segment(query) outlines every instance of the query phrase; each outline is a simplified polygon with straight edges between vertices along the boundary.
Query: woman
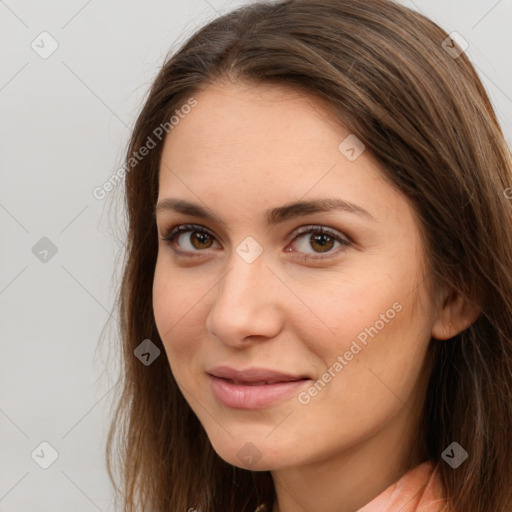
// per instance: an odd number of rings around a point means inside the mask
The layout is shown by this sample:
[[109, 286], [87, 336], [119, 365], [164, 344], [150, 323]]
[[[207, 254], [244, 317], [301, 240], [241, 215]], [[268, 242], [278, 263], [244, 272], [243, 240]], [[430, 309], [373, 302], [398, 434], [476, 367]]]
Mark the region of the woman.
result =
[[162, 67], [137, 120], [126, 156], [127, 256], [119, 298], [124, 388], [109, 435], [107, 457], [112, 481], [114, 463], [121, 462], [123, 510], [181, 511], [360, 512], [508, 511], [512, 505], [512, 450], [509, 432], [512, 422], [512, 207], [508, 195], [512, 182], [512, 160], [485, 90], [458, 41], [422, 15], [387, 0], [291, 0], [247, 5], [214, 20], [191, 37]]

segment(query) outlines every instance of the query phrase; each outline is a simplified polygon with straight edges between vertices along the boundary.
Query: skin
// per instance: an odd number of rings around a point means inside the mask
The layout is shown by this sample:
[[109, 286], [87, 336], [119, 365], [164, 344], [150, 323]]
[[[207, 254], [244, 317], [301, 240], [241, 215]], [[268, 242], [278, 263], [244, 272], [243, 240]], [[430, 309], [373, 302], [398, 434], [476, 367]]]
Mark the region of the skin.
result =
[[[161, 210], [156, 217], [160, 243], [153, 285], [154, 316], [174, 377], [220, 457], [233, 465], [254, 470], [270, 470], [278, 491], [274, 511], [352, 512], [368, 503], [412, 467], [407, 455], [415, 437], [430, 370], [425, 358], [431, 337], [449, 339], [468, 326], [478, 315], [457, 295], [442, 291], [434, 308], [427, 299], [424, 250], [415, 216], [406, 198], [381, 177], [378, 163], [367, 149], [352, 162], [337, 147], [350, 133], [319, 99], [286, 87], [219, 82], [194, 95], [198, 103], [167, 136], [162, 155], [158, 201], [169, 197], [189, 200], [212, 209], [223, 221], [219, 222]], [[217, 402], [205, 371], [218, 363], [240, 368], [259, 366], [293, 374], [306, 374], [316, 381], [348, 350], [359, 334], [378, 320], [397, 302], [403, 308], [365, 345], [307, 405], [299, 402], [295, 393], [266, 408], [255, 410], [232, 409]], [[373, 219], [343, 211], [319, 212], [291, 219], [269, 229], [265, 224], [264, 211], [294, 201], [323, 197], [343, 198], [369, 211]], [[175, 242], [182, 250], [201, 255], [196, 258], [178, 257], [163, 239], [170, 227], [186, 223], [200, 224], [214, 235], [196, 241], [193, 231], [182, 233]], [[354, 242], [347, 247], [329, 238], [327, 252], [310, 240], [311, 234], [293, 235], [299, 226], [328, 226]], [[253, 263], [247, 263], [235, 250], [248, 235], [255, 238], [264, 251]], [[248, 442], [257, 447], [260, 458], [249, 465], [236, 454]], [[425, 460], [423, 453], [413, 453], [413, 466]], [[318, 255], [325, 259], [307, 260], [300, 257]]]

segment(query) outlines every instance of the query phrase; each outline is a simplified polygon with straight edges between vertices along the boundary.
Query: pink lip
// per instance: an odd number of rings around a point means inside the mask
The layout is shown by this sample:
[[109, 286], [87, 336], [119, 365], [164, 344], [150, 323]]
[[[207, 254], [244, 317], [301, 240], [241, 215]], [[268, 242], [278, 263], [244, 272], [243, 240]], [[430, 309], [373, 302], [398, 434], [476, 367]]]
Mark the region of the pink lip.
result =
[[218, 401], [227, 407], [243, 409], [256, 409], [266, 407], [281, 398], [294, 392], [311, 380], [307, 377], [296, 375], [285, 374], [276, 371], [263, 368], [250, 368], [243, 370], [238, 370], [225, 366], [220, 366], [212, 369], [208, 372], [213, 392]]
[[294, 381], [306, 378], [310, 378], [305, 375], [297, 375], [287, 374], [273, 370], [259, 367], [254, 367], [238, 370], [228, 366], [222, 365], [210, 369], [207, 373], [215, 377], [231, 380], [243, 383], [248, 383], [262, 381], [269, 381], [270, 383]]

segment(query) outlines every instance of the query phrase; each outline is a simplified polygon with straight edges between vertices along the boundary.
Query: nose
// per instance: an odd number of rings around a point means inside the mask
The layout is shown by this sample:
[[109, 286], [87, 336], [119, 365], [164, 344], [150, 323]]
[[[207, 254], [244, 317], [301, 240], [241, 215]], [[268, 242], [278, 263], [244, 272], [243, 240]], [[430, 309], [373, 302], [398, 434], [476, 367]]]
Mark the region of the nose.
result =
[[266, 339], [277, 336], [282, 327], [283, 310], [281, 301], [286, 300], [285, 294], [289, 292], [280, 280], [267, 265], [265, 258], [261, 255], [255, 261], [248, 263], [235, 252], [229, 269], [211, 292], [213, 296], [213, 301], [206, 322], [206, 329], [225, 344], [237, 348], [243, 348], [251, 341]]

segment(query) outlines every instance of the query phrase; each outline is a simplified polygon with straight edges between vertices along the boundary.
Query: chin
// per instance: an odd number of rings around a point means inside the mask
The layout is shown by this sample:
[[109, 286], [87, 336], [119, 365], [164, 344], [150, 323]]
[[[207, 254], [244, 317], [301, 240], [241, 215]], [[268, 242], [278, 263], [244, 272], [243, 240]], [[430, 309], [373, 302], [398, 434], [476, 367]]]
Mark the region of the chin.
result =
[[291, 457], [287, 447], [281, 445], [278, 449], [271, 438], [265, 439], [265, 437], [260, 435], [252, 437], [246, 433], [245, 437], [233, 438], [226, 435], [223, 440], [210, 440], [214, 450], [223, 460], [232, 465], [243, 469], [255, 471], [266, 471], [280, 469], [298, 463], [296, 449], [289, 447], [293, 452], [293, 457]]

